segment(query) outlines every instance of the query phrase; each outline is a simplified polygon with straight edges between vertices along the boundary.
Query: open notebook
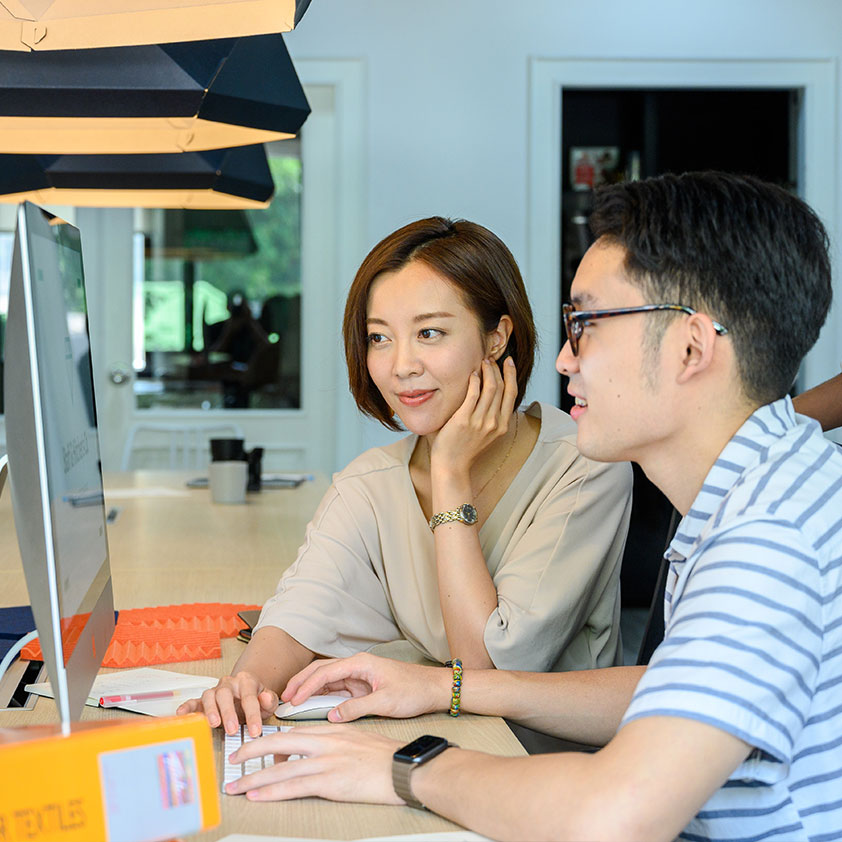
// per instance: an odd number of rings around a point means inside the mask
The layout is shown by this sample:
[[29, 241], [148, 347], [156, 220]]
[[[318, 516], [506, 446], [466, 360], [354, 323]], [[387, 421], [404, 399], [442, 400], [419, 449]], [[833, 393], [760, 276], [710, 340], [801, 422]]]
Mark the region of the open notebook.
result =
[[[158, 717], [173, 716], [179, 705], [188, 699], [200, 695], [203, 690], [215, 686], [217, 682], [216, 678], [188, 674], [152, 668], [139, 668], [98, 675], [95, 680], [85, 704], [98, 707], [100, 698], [106, 696], [170, 691], [174, 691], [179, 694], [166, 698], [122, 702], [117, 706], [123, 709], [146, 715]], [[25, 686], [26, 691], [37, 695], [54, 698], [49, 681]]]

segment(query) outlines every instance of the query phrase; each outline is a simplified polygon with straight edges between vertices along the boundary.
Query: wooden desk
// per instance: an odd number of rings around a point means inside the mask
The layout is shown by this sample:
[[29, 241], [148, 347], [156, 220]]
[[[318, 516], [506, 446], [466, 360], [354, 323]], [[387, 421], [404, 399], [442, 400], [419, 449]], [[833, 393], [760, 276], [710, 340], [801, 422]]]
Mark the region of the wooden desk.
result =
[[[303, 539], [305, 527], [329, 484], [323, 476], [296, 489], [270, 489], [248, 495], [246, 505], [212, 504], [209, 489], [187, 489], [185, 483], [200, 471], [139, 471], [105, 476], [106, 509], [118, 509], [116, 520], [107, 526], [115, 605], [117, 609], [169, 604], [218, 601], [262, 604], [274, 591], [281, 573], [291, 564]], [[9, 489], [0, 498], [0, 574], [3, 578], [2, 605], [16, 605], [29, 603], [13, 523]], [[155, 495], [155, 488], [173, 492], [179, 496]], [[123, 496], [135, 490], [139, 496]]]
[[[274, 590], [281, 573], [294, 559], [306, 525], [328, 484], [324, 477], [295, 489], [269, 490], [249, 496], [246, 506], [212, 505], [208, 490], [187, 490], [183, 484], [190, 475], [177, 472], [139, 472], [106, 477], [106, 507], [121, 510], [108, 529], [115, 602], [117, 609], [206, 601], [262, 603]], [[211, 842], [232, 832], [337, 839], [458, 829], [456, 825], [432, 814], [401, 807], [337, 804], [313, 798], [289, 803], [254, 804], [241, 797], [221, 795], [222, 825], [194, 839]], [[502, 719], [464, 715], [455, 720], [444, 713], [407, 720], [370, 719], [353, 726], [376, 731], [406, 743], [425, 732], [441, 735], [461, 746], [511, 756], [525, 753]], [[0, 605], [28, 604], [28, 599], [14, 531], [9, 493], [0, 497]], [[181, 672], [218, 676], [228, 673], [244, 645], [231, 639], [222, 641], [222, 659], [182, 663], [168, 667]], [[0, 727], [56, 721], [58, 715], [52, 700], [39, 700], [32, 711], [0, 712]], [[129, 712], [85, 707], [82, 720], [135, 716]], [[181, 492], [178, 496], [117, 496], [116, 489], [133, 489], [147, 495], [150, 489], [163, 488]], [[222, 753], [222, 735], [217, 731], [214, 736], [219, 759]]]

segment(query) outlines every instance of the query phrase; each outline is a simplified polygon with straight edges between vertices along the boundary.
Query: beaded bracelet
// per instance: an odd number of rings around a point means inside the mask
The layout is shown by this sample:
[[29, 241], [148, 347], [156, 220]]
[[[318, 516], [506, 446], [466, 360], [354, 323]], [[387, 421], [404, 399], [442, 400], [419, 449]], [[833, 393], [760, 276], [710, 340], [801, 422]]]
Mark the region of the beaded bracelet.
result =
[[452, 717], [458, 717], [460, 712], [461, 698], [462, 670], [462, 663], [460, 659], [448, 660], [445, 664], [446, 667], [451, 667], [453, 671], [453, 677], [451, 701], [449, 712]]

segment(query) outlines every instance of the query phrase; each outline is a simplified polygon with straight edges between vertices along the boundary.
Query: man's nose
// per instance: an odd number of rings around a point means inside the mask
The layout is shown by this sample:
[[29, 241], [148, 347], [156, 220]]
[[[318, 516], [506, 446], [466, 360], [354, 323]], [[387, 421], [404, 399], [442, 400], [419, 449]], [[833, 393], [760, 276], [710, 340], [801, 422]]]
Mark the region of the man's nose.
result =
[[557, 357], [556, 364], [556, 369], [560, 374], [569, 375], [578, 370], [578, 357], [573, 355], [569, 340], [564, 343], [564, 344]]

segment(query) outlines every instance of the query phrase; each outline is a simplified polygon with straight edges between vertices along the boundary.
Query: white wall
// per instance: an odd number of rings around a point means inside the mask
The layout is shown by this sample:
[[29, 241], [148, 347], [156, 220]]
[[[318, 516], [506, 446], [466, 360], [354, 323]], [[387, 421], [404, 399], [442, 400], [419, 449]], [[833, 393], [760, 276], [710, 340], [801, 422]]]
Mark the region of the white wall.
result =
[[[314, 0], [298, 30], [285, 37], [293, 59], [359, 57], [366, 60], [368, 157], [366, 205], [369, 246], [402, 223], [433, 213], [465, 217], [491, 227], [511, 248], [530, 284], [546, 281], [528, 277], [528, 71], [530, 58], [761, 59], [765, 60], [828, 59], [836, 62], [842, 54], [842, 3], [832, 0], [575, 0]], [[842, 351], [842, 300], [834, 308], [821, 343], [821, 359], [811, 362], [808, 386], [838, 372]], [[365, 444], [379, 443], [389, 437], [375, 425], [366, 427]], [[540, 365], [550, 367], [557, 349], [545, 347]], [[835, 187], [834, 217], [839, 220], [839, 186]], [[828, 177], [841, 170], [837, 143], [835, 164]], [[841, 233], [835, 224], [831, 234], [837, 244]], [[837, 298], [842, 298], [842, 284], [836, 279]], [[827, 128], [838, 137], [838, 125]]]
[[[294, 61], [362, 59], [364, 88], [357, 117], [365, 142], [365, 162], [351, 192], [361, 194], [337, 199], [353, 209], [353, 237], [347, 236], [345, 267], [356, 266], [373, 243], [403, 223], [431, 214], [467, 217], [490, 227], [509, 245], [523, 270], [532, 298], [559, 279], [543, 265], [529, 266], [536, 226], [529, 223], [529, 126], [535, 122], [529, 108], [530, 62], [535, 59], [686, 59], [712, 61], [752, 59], [779, 62], [822, 59], [831, 62], [836, 80], [842, 48], [842, 0], [469, 0], [313, 0], [299, 28], [285, 37]], [[361, 448], [393, 438], [375, 422], [357, 422], [343, 383], [338, 389], [337, 468]], [[805, 388], [838, 372], [842, 353], [842, 282], [836, 279], [837, 302], [808, 368]], [[842, 174], [836, 117], [826, 126], [834, 158], [826, 176], [833, 184], [828, 216], [837, 256], [842, 238], [838, 173]], [[557, 350], [555, 339], [545, 347], [537, 366], [549, 373]], [[329, 279], [330, 286], [347, 289], [353, 269], [348, 267], [347, 278]], [[338, 323], [324, 340], [339, 350]], [[834, 80], [835, 114], [842, 115], [839, 84]], [[554, 401], [552, 390], [538, 389], [531, 396]], [[6, 219], [0, 207], [0, 228]]]

